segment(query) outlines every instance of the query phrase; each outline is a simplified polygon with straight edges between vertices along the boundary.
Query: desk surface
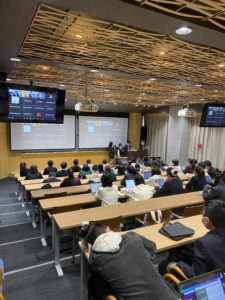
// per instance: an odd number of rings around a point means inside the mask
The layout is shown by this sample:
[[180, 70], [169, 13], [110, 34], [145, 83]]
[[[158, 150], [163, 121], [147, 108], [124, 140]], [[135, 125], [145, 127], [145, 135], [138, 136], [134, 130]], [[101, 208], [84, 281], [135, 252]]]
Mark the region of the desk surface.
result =
[[81, 225], [83, 221], [90, 221], [95, 222], [101, 220], [105, 220], [119, 216], [123, 217], [127, 217], [140, 214], [146, 213], [150, 211], [159, 209], [162, 210], [178, 207], [197, 204], [204, 203], [203, 198], [199, 194], [199, 192], [192, 192], [194, 193], [189, 193], [158, 198], [153, 198], [145, 200], [125, 203], [108, 206], [99, 207], [95, 208], [87, 209], [79, 211], [75, 211], [54, 215], [54, 218], [59, 228], [60, 229], [64, 229], [76, 227]]

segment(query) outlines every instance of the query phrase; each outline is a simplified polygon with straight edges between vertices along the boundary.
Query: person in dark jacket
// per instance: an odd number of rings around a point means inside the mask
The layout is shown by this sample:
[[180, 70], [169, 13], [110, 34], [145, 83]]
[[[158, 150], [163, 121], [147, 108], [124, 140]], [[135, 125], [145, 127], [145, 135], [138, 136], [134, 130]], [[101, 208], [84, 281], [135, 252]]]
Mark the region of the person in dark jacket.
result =
[[113, 146], [113, 142], [110, 142], [108, 148], [108, 153], [109, 157], [111, 160], [110, 164], [111, 163], [112, 163], [114, 159], [114, 157], [116, 153], [116, 151]]
[[23, 177], [27, 175], [29, 169], [26, 167], [26, 163], [25, 162], [21, 162], [20, 165], [20, 176]]
[[188, 174], [186, 173], [192, 174], [194, 171], [195, 165], [197, 164], [197, 160], [189, 158], [187, 161], [187, 164], [183, 171], [184, 174]]
[[192, 176], [186, 186], [187, 191], [188, 190], [195, 191], [202, 191], [205, 184], [206, 184], [205, 173], [203, 169], [201, 167], [197, 166], [194, 170], [194, 176]]
[[161, 188], [159, 186], [156, 182], [155, 184], [155, 188], [156, 194], [154, 195], [163, 195], [167, 196], [177, 194], [183, 193], [183, 185], [181, 180], [179, 179], [177, 170], [172, 168], [173, 167], [170, 167], [166, 169], [167, 175], [167, 180], [166, 180]]
[[54, 161], [50, 160], [48, 162], [48, 167], [44, 169], [43, 175], [47, 175], [51, 172], [55, 172], [56, 173], [57, 172], [57, 168], [53, 167], [53, 162]]
[[187, 276], [187, 277], [191, 277], [206, 273], [221, 268], [225, 273], [225, 208], [225, 202], [221, 200], [214, 199], [206, 202], [203, 212], [202, 223], [209, 231], [207, 234], [197, 240], [196, 241], [194, 247], [194, 256], [193, 261], [191, 266], [187, 264], [182, 261], [178, 262], [177, 264]]
[[79, 173], [78, 177], [82, 179], [85, 179], [86, 177], [86, 175], [91, 174], [92, 174], [92, 172], [90, 168], [87, 164], [84, 164], [82, 168]]
[[43, 183], [57, 182], [61, 181], [60, 180], [56, 178], [56, 173], [52, 172], [49, 173], [49, 178], [44, 180]]
[[60, 186], [60, 187], [73, 186], [81, 185], [81, 182], [79, 178], [78, 177], [74, 177], [74, 173], [72, 168], [69, 168], [67, 171], [68, 177], [64, 179]]
[[70, 168], [72, 168], [74, 172], [80, 172], [81, 169], [79, 165], [78, 166], [79, 162], [77, 159], [74, 159], [73, 164], [75, 165]]
[[216, 172], [216, 170], [213, 166], [212, 168], [212, 164], [211, 161], [207, 160], [203, 163], [205, 164], [205, 169], [208, 173], [211, 178], [211, 175]]
[[113, 173], [111, 168], [108, 164], [105, 168], [104, 174], [110, 174], [113, 182], [116, 181], [117, 181], [116, 175]]
[[40, 179], [42, 179], [43, 178], [41, 173], [39, 172], [38, 171], [37, 166], [35, 165], [31, 165], [29, 170], [28, 170], [27, 174], [25, 178], [25, 180]]
[[211, 176], [212, 184], [214, 185], [205, 185], [203, 191], [203, 196], [204, 200], [208, 200], [217, 199], [225, 200], [225, 176], [223, 173], [222, 175], [219, 173], [212, 173]]
[[67, 172], [66, 167], [67, 169], [67, 163], [66, 162], [62, 162], [61, 165], [61, 170], [58, 170], [56, 173], [56, 177], [63, 177], [67, 176]]
[[127, 172], [124, 176], [124, 177], [121, 181], [121, 185], [124, 186], [126, 185], [126, 180], [130, 180], [134, 179], [135, 175], [136, 175], [136, 171], [134, 167], [130, 165], [127, 167]]
[[170, 300], [177, 299], [177, 297], [170, 287], [160, 275], [154, 266], [154, 260], [156, 256], [156, 247], [155, 243], [133, 232], [129, 232], [120, 237], [119, 233], [111, 231], [109, 227], [99, 223], [93, 223], [82, 228], [80, 234], [82, 238], [92, 245], [89, 261], [92, 272], [96, 273], [104, 279], [107, 285], [105, 290], [105, 284], [94, 284], [95, 290], [92, 289], [92, 298], [100, 300], [105, 299], [105, 294], [110, 293], [110, 289], [115, 296], [119, 299], [134, 300], [145, 300], [149, 299], [160, 300], [165, 299]]

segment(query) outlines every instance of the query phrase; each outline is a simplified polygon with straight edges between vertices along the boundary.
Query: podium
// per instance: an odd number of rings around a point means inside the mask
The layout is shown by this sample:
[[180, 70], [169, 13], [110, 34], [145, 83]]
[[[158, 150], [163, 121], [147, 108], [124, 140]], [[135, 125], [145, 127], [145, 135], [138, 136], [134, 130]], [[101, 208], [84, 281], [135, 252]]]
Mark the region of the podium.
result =
[[147, 156], [148, 156], [148, 152], [146, 148], [145, 150], [131, 151], [133, 150], [125, 152], [124, 156], [130, 158], [128, 159], [136, 158], [134, 159], [141, 158], [143, 160], [144, 157]]

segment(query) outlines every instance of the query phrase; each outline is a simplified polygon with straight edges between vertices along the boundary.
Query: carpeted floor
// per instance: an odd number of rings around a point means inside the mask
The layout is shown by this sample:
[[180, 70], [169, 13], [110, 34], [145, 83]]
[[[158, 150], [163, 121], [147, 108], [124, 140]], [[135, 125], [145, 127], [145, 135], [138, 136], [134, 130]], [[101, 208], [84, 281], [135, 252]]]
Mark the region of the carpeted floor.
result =
[[4, 261], [5, 269], [5, 279], [3, 285], [3, 293], [6, 300], [48, 300], [52, 299], [57, 300], [79, 300], [80, 276], [80, 259], [78, 254], [74, 264], [71, 263], [71, 257], [68, 252], [61, 253], [63, 271], [65, 276], [58, 278], [54, 265], [54, 251], [49, 247], [42, 247], [39, 236], [40, 236], [39, 228], [33, 229], [31, 225], [31, 217], [26, 215], [16, 192], [18, 193], [18, 187], [15, 179], [11, 178], [0, 179], [0, 238], [1, 256]]

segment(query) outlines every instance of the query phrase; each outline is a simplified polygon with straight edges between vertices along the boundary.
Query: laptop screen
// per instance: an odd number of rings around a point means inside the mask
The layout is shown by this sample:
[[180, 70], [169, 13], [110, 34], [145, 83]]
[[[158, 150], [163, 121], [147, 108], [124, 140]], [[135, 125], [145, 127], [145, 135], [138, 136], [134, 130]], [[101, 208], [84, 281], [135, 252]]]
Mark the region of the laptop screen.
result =
[[97, 191], [101, 183], [99, 182], [92, 182], [94, 183], [90, 183], [91, 189], [91, 193], [95, 194]]
[[181, 299], [190, 300], [225, 300], [225, 279], [222, 270], [218, 270], [208, 273], [204, 274], [179, 283], [179, 289], [181, 297]]
[[205, 175], [206, 183], [211, 183], [211, 179], [209, 175], [207, 175], [206, 177]]
[[152, 176], [152, 172], [150, 171], [148, 172], [144, 172], [144, 179], [147, 179], [151, 177]]
[[164, 179], [157, 179], [155, 180], [160, 187], [162, 187], [164, 183], [163, 180]]
[[134, 185], [134, 180], [126, 180], [126, 187], [129, 188], [134, 188], [135, 184]]

